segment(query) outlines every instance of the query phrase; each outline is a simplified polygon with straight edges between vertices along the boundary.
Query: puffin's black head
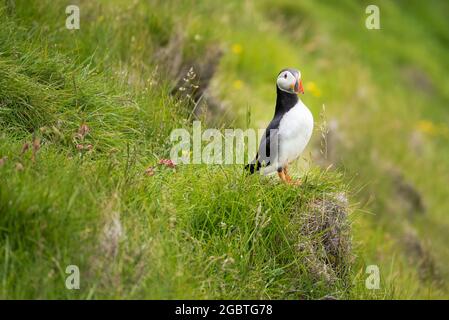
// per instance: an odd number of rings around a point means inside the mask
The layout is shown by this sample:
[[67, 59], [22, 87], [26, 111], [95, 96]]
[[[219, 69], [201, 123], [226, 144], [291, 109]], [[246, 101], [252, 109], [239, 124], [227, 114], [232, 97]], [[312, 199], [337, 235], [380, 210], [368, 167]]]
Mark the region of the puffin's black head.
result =
[[279, 74], [277, 80], [277, 87], [281, 90], [288, 93], [295, 94], [301, 93], [304, 94], [304, 92], [302, 84], [301, 75], [300, 71], [292, 68], [288, 68], [282, 70]]

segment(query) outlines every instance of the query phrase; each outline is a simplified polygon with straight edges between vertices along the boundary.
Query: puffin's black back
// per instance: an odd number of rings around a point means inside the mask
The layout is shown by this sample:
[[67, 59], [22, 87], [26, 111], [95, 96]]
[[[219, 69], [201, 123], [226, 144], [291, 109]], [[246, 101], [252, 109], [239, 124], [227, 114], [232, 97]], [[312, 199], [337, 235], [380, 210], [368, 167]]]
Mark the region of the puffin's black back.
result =
[[[271, 154], [270, 147], [270, 136], [271, 130], [278, 130], [280, 122], [284, 114], [294, 107], [298, 101], [297, 95], [293, 93], [289, 93], [281, 90], [276, 86], [277, 92], [276, 104], [275, 109], [275, 113], [273, 118], [270, 123], [266, 129], [264, 134], [265, 144], [266, 148], [265, 155], [269, 158]], [[244, 167], [252, 174], [260, 169], [261, 165], [258, 159], [259, 157], [259, 152], [253, 161], [249, 164]], [[265, 165], [269, 165], [271, 163], [265, 163]], [[289, 68], [284, 70], [290, 70]]]

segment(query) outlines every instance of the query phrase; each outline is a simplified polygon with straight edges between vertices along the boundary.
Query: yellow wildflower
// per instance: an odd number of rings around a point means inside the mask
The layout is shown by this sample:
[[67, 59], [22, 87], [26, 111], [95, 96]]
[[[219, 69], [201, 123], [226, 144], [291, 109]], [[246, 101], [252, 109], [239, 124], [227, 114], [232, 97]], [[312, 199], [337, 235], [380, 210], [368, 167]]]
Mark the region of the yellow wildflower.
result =
[[438, 128], [435, 124], [428, 120], [419, 120], [417, 124], [417, 130], [421, 131], [423, 133], [430, 135], [437, 135], [438, 133]]
[[243, 49], [241, 45], [237, 43], [236, 43], [232, 45], [231, 49], [233, 53], [237, 55], [241, 54]]
[[311, 81], [309, 81], [308, 83], [307, 81], [305, 88], [306, 86], [306, 91], [310, 92], [313, 96], [318, 97], [322, 96], [321, 95], [321, 91], [318, 87], [315, 82]]
[[242, 88], [243, 84], [244, 83], [240, 80], [235, 80], [233, 83], [233, 87], [236, 89], [240, 90]]

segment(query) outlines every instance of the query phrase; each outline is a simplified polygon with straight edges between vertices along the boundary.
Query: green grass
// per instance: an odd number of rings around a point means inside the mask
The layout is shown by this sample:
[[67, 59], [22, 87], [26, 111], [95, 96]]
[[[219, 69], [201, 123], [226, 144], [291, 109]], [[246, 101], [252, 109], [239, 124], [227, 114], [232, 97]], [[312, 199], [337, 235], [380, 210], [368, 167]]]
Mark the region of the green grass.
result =
[[[0, 144], [3, 161], [1, 168], [2, 185], [0, 190], [1, 202], [1, 297], [9, 298], [316, 298], [331, 294], [341, 297], [348, 296], [349, 281], [352, 265], [346, 256], [338, 256], [335, 278], [323, 280], [319, 270], [330, 258], [319, 240], [327, 230], [305, 233], [300, 229], [308, 223], [297, 218], [306, 213], [311, 205], [346, 189], [339, 174], [315, 169], [308, 172], [301, 192], [271, 180], [247, 176], [240, 166], [178, 166], [174, 169], [157, 166], [155, 176], [147, 176], [144, 172], [149, 165], [156, 165], [158, 159], [167, 156], [170, 148], [168, 137], [171, 130], [177, 127], [189, 127], [192, 106], [187, 100], [172, 97], [164, 79], [140, 93], [120, 78], [113, 79], [87, 64], [78, 64], [58, 50], [44, 45], [46, 37], [28, 38], [29, 30], [17, 28], [19, 23], [3, 14], [5, 25], [1, 32], [1, 83], [2, 127]], [[81, 272], [81, 291], [70, 291], [65, 288], [65, 267], [76, 264]], [[323, 255], [315, 262], [314, 269], [305, 262], [310, 253], [298, 248], [300, 243], [307, 243]], [[344, 219], [341, 223], [349, 225], [349, 220]]]
[[[68, 31], [64, 27], [66, 1], [19, 1], [0, 9], [0, 158], [4, 158], [0, 171], [0, 298], [165, 298], [260, 298], [311, 299], [331, 295], [341, 298], [361, 299], [448, 298], [447, 208], [447, 116], [445, 109], [449, 96], [447, 81], [447, 5], [437, 1], [428, 4], [379, 1], [382, 31], [371, 31], [364, 29], [364, 3], [342, 1], [337, 5], [327, 1], [229, 2], [222, 4], [202, 0], [193, 4], [167, 1], [138, 2], [116, 1], [81, 1], [81, 30]], [[326, 107], [326, 117], [339, 122], [336, 170], [324, 170], [315, 165], [320, 133], [315, 132], [310, 154], [293, 166], [294, 175], [302, 175], [306, 183], [298, 189], [279, 184], [275, 179], [244, 175], [240, 166], [179, 165], [174, 169], [156, 165], [159, 159], [169, 157], [171, 129], [191, 127], [193, 103], [185, 94], [171, 95], [177, 78], [192, 65], [200, 65], [216, 47], [224, 53], [208, 90], [227, 108], [222, 114], [203, 114], [199, 117], [211, 126], [264, 127], [272, 116], [275, 94], [273, 77], [285, 66], [298, 66], [302, 72], [306, 91], [303, 99], [313, 112], [318, 128], [323, 103]], [[399, 195], [390, 168], [400, 172], [424, 199], [426, 214], [410, 214]], [[381, 290], [365, 289], [365, 267], [373, 263], [381, 267]], [[81, 291], [65, 289], [65, 266], [78, 264], [81, 274]], [[334, 197], [343, 192], [351, 202], [340, 225], [332, 220], [339, 207]], [[325, 236], [341, 225], [341, 252], [329, 252]], [[317, 204], [327, 208], [317, 232], [307, 231], [320, 215]], [[143, 173], [150, 166], [156, 167], [153, 177]], [[417, 147], [411, 146], [414, 134], [421, 137]], [[40, 141], [40, 149], [33, 151], [33, 141]], [[84, 124], [90, 129], [86, 135], [80, 129]]]

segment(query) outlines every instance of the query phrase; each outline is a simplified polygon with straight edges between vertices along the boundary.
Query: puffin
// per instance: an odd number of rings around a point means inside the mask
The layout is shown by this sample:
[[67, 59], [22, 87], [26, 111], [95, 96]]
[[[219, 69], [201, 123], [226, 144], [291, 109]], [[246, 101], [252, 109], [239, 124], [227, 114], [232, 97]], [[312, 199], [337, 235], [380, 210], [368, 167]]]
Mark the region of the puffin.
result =
[[299, 93], [304, 94], [300, 71], [292, 68], [286, 68], [279, 72], [276, 82], [276, 87], [277, 95], [274, 116], [263, 134], [255, 159], [246, 165], [245, 169], [252, 174], [260, 170], [262, 174], [267, 175], [277, 172], [280, 179], [284, 182], [291, 185], [301, 185], [301, 179], [293, 180], [289, 175], [287, 171], [288, 165], [302, 154], [309, 142], [314, 128], [314, 120], [311, 112], [298, 96]]

